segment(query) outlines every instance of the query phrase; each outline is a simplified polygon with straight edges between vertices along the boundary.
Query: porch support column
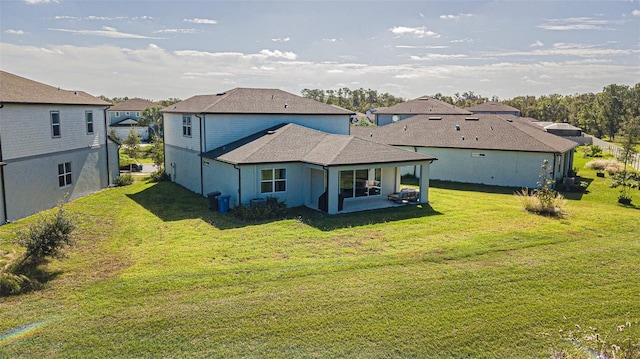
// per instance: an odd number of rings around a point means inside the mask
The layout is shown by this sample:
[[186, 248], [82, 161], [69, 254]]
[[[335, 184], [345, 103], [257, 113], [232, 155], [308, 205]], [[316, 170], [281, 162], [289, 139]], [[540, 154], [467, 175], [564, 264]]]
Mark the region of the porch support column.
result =
[[430, 167], [430, 162], [424, 162], [420, 167], [420, 173], [419, 184], [420, 188], [419, 201], [421, 203], [428, 203], [429, 197], [429, 189]]
[[339, 170], [329, 168], [328, 172], [327, 187], [327, 214], [335, 214], [339, 213], [338, 209], [339, 183]]
[[395, 185], [394, 192], [398, 192], [400, 190], [401, 186], [401, 167], [395, 167]]

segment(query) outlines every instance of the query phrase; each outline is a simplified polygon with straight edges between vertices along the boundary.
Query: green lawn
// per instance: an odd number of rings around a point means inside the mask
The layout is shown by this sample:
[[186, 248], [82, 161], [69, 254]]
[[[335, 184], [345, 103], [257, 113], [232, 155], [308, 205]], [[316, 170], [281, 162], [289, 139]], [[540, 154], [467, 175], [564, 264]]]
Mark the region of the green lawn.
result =
[[[556, 219], [524, 213], [510, 191], [488, 187], [435, 182], [430, 192], [431, 206], [414, 206], [329, 217], [308, 209], [295, 209], [289, 219], [246, 224], [207, 209], [207, 200], [170, 183], [151, 184], [140, 182], [127, 187], [106, 190], [67, 205], [79, 218], [78, 242], [65, 259], [48, 264], [52, 279], [42, 291], [0, 299], [0, 357], [40, 357], [55, 358], [174, 357], [231, 358], [423, 357], [546, 358], [554, 349], [573, 348], [563, 337], [577, 324], [584, 328], [595, 327], [609, 339], [640, 338], [640, 209], [617, 205], [617, 190], [608, 188], [609, 179], [598, 178], [593, 171], [582, 168], [578, 172], [590, 183], [586, 195], [568, 194], [567, 217]], [[32, 222], [38, 216], [0, 227], [0, 249], [12, 250], [14, 232]], [[616, 326], [628, 322], [633, 325], [618, 334]], [[640, 203], [640, 192], [635, 192], [634, 202]]]

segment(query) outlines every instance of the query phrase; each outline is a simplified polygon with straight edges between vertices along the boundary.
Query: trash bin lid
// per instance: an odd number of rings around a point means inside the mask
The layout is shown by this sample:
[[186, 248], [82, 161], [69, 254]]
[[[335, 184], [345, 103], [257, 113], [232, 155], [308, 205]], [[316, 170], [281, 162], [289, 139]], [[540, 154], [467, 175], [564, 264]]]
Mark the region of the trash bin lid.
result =
[[211, 192], [207, 194], [208, 197], [213, 196], [217, 196], [221, 195], [221, 192], [217, 191], [213, 191], [215, 192]]
[[228, 199], [232, 196], [228, 195], [221, 195], [217, 198], [224, 199]]

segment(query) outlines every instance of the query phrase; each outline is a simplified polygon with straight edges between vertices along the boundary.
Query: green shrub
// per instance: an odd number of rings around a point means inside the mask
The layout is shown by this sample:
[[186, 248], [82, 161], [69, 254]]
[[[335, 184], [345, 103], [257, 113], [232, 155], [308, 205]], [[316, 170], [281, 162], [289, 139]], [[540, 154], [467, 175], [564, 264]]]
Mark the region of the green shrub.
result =
[[268, 197], [265, 206], [261, 207], [256, 207], [246, 206], [241, 204], [233, 208], [232, 211], [233, 215], [238, 218], [247, 221], [252, 221], [283, 217], [286, 213], [287, 210], [285, 201], [280, 201], [275, 197]]
[[597, 145], [585, 145], [582, 149], [584, 158], [585, 157], [602, 157], [603, 153], [603, 152], [602, 148]]
[[163, 169], [160, 169], [150, 174], [149, 182], [161, 182], [170, 180], [168, 175]]
[[131, 185], [134, 181], [133, 175], [129, 174], [123, 174], [115, 178], [114, 184], [119, 187], [124, 186]]
[[44, 213], [37, 222], [29, 228], [28, 232], [19, 232], [18, 235], [17, 243], [26, 248], [25, 261], [33, 260], [37, 262], [47, 257], [61, 257], [63, 248], [72, 244], [72, 233], [76, 227], [76, 223], [66, 211], [62, 203], [56, 212]]

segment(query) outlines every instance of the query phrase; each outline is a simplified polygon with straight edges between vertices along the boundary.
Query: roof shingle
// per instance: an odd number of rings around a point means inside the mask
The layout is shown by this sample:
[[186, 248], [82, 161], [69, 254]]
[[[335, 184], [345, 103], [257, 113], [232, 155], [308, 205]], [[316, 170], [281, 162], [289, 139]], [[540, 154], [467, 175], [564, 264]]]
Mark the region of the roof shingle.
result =
[[429, 96], [423, 96], [416, 99], [405, 102], [389, 107], [376, 109], [375, 115], [383, 114], [387, 115], [404, 114], [415, 114], [436, 115], [459, 114], [472, 114], [468, 111], [447, 103], [433, 98]]
[[0, 71], [0, 102], [8, 103], [43, 104], [59, 104], [82, 105], [89, 105], [108, 106], [110, 103], [81, 91], [65, 90], [24, 78], [4, 71]]
[[435, 160], [437, 158], [392, 147], [352, 136], [331, 134], [293, 124], [283, 124], [265, 130], [232, 143], [205, 153], [203, 157], [217, 160], [233, 164], [250, 164], [271, 163], [302, 162], [326, 166], [406, 162]]
[[210, 95], [198, 95], [164, 108], [161, 112], [170, 113], [209, 113], [260, 114], [325, 114], [350, 115], [354, 112], [335, 106], [329, 105], [310, 99], [299, 96], [277, 89], [241, 88], [236, 88], [222, 93]]
[[402, 121], [379, 127], [352, 127], [351, 132], [355, 136], [390, 145], [405, 146], [451, 148], [536, 152], [562, 153], [578, 145], [574, 142], [546, 132], [541, 127], [533, 125], [525, 119], [507, 115], [476, 115], [470, 116], [456, 115], [430, 116], [418, 115]]
[[133, 98], [116, 104], [109, 108], [109, 111], [142, 111], [147, 108], [151, 107], [158, 106], [158, 104], [148, 100], [137, 98]]

